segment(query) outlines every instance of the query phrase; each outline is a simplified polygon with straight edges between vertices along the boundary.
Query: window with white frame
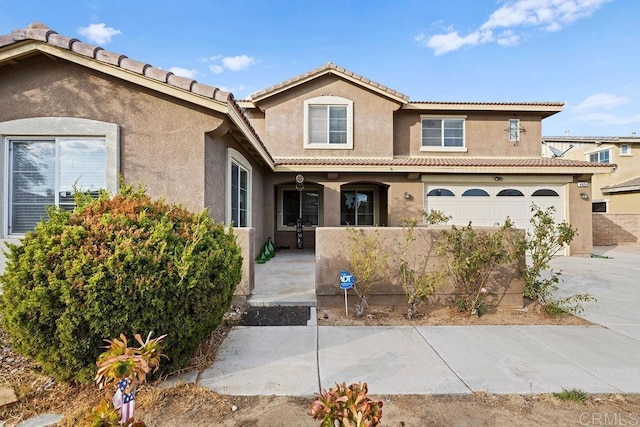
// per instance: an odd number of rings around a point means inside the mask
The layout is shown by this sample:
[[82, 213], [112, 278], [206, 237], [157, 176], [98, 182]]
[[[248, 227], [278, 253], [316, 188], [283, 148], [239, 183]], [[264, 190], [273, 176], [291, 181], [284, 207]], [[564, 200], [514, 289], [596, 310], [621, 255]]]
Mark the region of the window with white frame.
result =
[[620, 155], [623, 156], [630, 156], [632, 155], [631, 150], [631, 145], [627, 144], [621, 144], [620, 147]]
[[512, 142], [519, 142], [520, 140], [520, 134], [521, 130], [520, 125], [520, 120], [518, 119], [510, 119], [509, 122], [509, 126], [508, 130], [509, 136], [509, 141]]
[[465, 148], [465, 117], [449, 117], [427, 116], [421, 116], [422, 132], [422, 141], [421, 145], [423, 150], [454, 149]]
[[4, 173], [2, 177], [4, 192], [4, 214], [2, 218], [2, 234], [7, 235], [19, 235], [31, 230], [44, 217], [48, 206], [56, 206], [69, 210], [75, 208], [74, 188], [97, 196], [102, 188], [115, 193], [119, 189], [119, 128], [116, 124], [80, 118], [66, 117], [35, 117], [0, 122], [0, 140], [4, 147]]
[[335, 96], [323, 96], [310, 99], [304, 101], [304, 148], [335, 149], [349, 149], [353, 148], [353, 102], [347, 99]]
[[231, 224], [235, 227], [251, 227], [251, 189], [252, 169], [250, 164], [241, 153], [231, 148], [228, 148], [227, 205], [227, 223]]
[[604, 163], [610, 163], [610, 149], [605, 149], [607, 150], [603, 150], [590, 153], [587, 154], [587, 160], [591, 162]]
[[8, 164], [8, 199], [9, 216], [8, 230], [10, 234], [21, 234], [32, 229], [46, 214], [47, 206], [56, 206], [70, 210], [75, 207], [74, 196], [74, 187], [79, 190], [89, 192], [97, 197], [100, 189], [106, 189], [106, 143], [104, 138], [7, 138], [9, 155]]

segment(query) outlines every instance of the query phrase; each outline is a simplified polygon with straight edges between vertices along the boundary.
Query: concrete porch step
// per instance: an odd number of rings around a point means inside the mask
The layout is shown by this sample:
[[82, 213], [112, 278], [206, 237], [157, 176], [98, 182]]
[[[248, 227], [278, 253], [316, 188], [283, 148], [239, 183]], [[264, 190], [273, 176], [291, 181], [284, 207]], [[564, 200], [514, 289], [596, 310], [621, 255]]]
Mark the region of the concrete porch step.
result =
[[317, 299], [315, 293], [315, 288], [311, 289], [312, 290], [302, 292], [278, 294], [256, 294], [252, 295], [247, 299], [246, 304], [250, 306], [259, 306], [263, 307], [272, 306], [298, 306], [317, 307]]

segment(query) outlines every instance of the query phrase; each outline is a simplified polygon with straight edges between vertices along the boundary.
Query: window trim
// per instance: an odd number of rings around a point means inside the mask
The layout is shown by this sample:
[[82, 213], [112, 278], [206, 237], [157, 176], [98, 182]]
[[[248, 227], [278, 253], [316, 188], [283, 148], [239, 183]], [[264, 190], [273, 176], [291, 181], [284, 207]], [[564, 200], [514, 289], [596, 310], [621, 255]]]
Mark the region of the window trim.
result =
[[[334, 96], [321, 96], [304, 100], [303, 137], [303, 147], [306, 149], [339, 149], [337, 150], [353, 149], [353, 101], [342, 97]], [[313, 143], [310, 142], [310, 126], [309, 111], [311, 106], [347, 106], [347, 143], [342, 143]]]
[[10, 139], [25, 139], [90, 138], [101, 138], [105, 139], [106, 175], [106, 190], [116, 194], [119, 190], [120, 166], [120, 130], [118, 124], [83, 118], [67, 117], [34, 117], [0, 122], [0, 141], [4, 145], [0, 151], [0, 161], [4, 167], [2, 187], [4, 194], [2, 198], [2, 224], [1, 228], [3, 236], [12, 236], [19, 237], [25, 234], [9, 233], [8, 229], [9, 225], [9, 164], [10, 158], [9, 153]]
[[509, 119], [508, 126], [509, 141], [512, 142], [520, 142], [521, 136], [520, 119]]
[[[604, 148], [606, 149], [602, 149], [589, 151], [585, 153], [586, 161], [591, 162], [590, 157], [590, 156], [594, 154], [598, 154], [598, 159], [599, 160], [594, 163], [608, 164], [612, 163], [612, 149], [610, 148]], [[608, 152], [609, 159], [606, 163], [600, 161], [600, 154], [605, 152]]]
[[238, 166], [247, 171], [247, 224], [244, 226], [233, 224], [233, 227], [238, 228], [248, 228], [252, 227], [252, 218], [253, 214], [252, 209], [252, 201], [253, 191], [252, 187], [253, 183], [252, 174], [252, 167], [249, 161], [238, 151], [228, 146], [227, 151], [227, 166], [225, 188], [225, 222], [228, 226], [232, 226], [232, 193], [231, 189], [232, 183], [232, 167], [233, 163], [237, 164]]
[[[467, 115], [420, 115], [420, 151], [427, 152], [467, 152], [468, 150], [466, 144], [466, 123]], [[439, 120], [443, 121], [447, 119], [456, 120], [463, 120], [462, 127], [462, 146], [451, 147], [442, 145], [438, 146], [423, 146], [423, 136], [422, 132], [423, 128], [423, 120]], [[444, 144], [443, 137], [441, 134], [441, 144]]]
[[[278, 231], [297, 231], [295, 226], [291, 227], [283, 224], [283, 202], [284, 204], [283, 191], [289, 191], [296, 190], [296, 186], [292, 184], [290, 185], [282, 185], [278, 186], [278, 218], [276, 226]], [[318, 204], [318, 226], [311, 225], [306, 227], [303, 223], [303, 230], [314, 230], [318, 227], [323, 227], [323, 189], [322, 185], [315, 184], [305, 185], [304, 186], [304, 190], [317, 190], [319, 199]]]
[[[619, 155], [625, 157], [629, 156], [629, 157], [633, 156], [632, 152], [632, 148], [631, 144], [621, 144], [620, 146], [620, 150]], [[623, 151], [623, 147], [627, 147], [627, 151], [625, 152]]]

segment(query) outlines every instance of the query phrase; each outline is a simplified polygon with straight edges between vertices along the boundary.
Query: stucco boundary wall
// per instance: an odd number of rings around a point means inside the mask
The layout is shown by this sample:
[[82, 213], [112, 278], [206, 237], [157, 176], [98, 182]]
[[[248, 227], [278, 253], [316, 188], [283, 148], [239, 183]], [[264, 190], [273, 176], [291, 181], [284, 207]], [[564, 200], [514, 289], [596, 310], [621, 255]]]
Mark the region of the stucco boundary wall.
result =
[[242, 264], [242, 277], [240, 282], [237, 286], [234, 295], [233, 304], [242, 305], [246, 302], [247, 297], [252, 293], [254, 286], [254, 273], [255, 233], [255, 229], [251, 227], [247, 228], [234, 228], [233, 231], [236, 237], [236, 242], [241, 249], [243, 261]]
[[636, 244], [640, 243], [640, 214], [621, 214], [599, 213], [592, 214], [593, 234], [593, 246], [609, 246], [631, 244]]
[[[340, 287], [339, 277], [342, 269], [349, 270], [348, 251], [350, 240], [348, 230], [344, 227], [318, 227], [316, 231], [316, 271], [316, 294], [319, 306], [344, 306], [344, 292]], [[368, 227], [362, 229], [366, 235], [378, 232], [385, 249], [389, 251], [386, 279], [375, 286], [369, 300], [370, 305], [390, 306], [394, 308], [404, 309], [408, 306], [402, 285], [398, 281], [401, 244], [404, 240], [402, 227]], [[524, 259], [496, 268], [486, 286], [489, 292], [488, 303], [504, 307], [523, 307], [523, 278], [518, 266]], [[449, 226], [416, 227], [415, 232], [416, 240], [409, 249], [409, 258], [416, 260], [420, 254], [428, 254], [427, 270], [444, 268], [441, 257], [436, 254], [435, 243], [441, 236], [442, 231], [451, 230]], [[448, 277], [427, 303], [440, 306], [452, 304], [455, 299], [452, 284]], [[349, 306], [355, 304], [356, 296], [353, 290], [348, 290]], [[495, 232], [499, 229], [490, 227], [476, 227], [477, 231]]]

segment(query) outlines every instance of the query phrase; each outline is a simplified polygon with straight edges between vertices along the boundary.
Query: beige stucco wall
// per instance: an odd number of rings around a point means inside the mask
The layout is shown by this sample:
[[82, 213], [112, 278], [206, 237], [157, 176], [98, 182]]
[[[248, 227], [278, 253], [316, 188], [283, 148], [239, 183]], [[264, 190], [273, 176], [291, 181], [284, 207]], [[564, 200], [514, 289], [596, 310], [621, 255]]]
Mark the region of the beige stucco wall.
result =
[[255, 243], [255, 228], [235, 228], [233, 231], [236, 236], [236, 241], [242, 252], [243, 261], [241, 282], [237, 286], [234, 295], [234, 303], [242, 303], [246, 302], [247, 297], [251, 294], [254, 288], [254, 260], [256, 248]]
[[3, 107], [0, 111], [0, 122], [31, 117], [79, 117], [117, 124], [120, 131], [120, 173], [127, 183], [144, 185], [152, 197], [162, 197], [172, 203], [180, 203], [194, 212], [207, 208], [214, 219], [219, 222], [225, 221], [225, 185], [227, 173], [227, 146], [238, 150], [252, 166], [253, 206], [252, 226], [256, 229], [256, 239], [262, 240], [263, 169], [228, 132], [229, 126], [224, 115], [122, 81], [61, 60], [53, 60], [39, 55], [19, 61], [17, 65], [0, 67], [0, 95], [3, 100]]
[[[344, 304], [344, 291], [339, 288], [339, 276], [342, 269], [350, 270], [347, 254], [350, 240], [346, 229], [341, 227], [327, 227], [316, 230], [316, 292], [319, 305], [333, 305]], [[390, 254], [387, 267], [387, 277], [373, 288], [370, 304], [377, 304], [406, 306], [406, 299], [401, 284], [397, 283], [400, 254], [399, 242], [403, 241], [402, 227], [389, 227], [385, 228], [363, 228], [365, 234], [369, 235], [377, 230], [385, 248]], [[523, 280], [516, 261], [496, 269], [487, 286], [492, 301], [501, 306], [523, 307], [522, 287]], [[443, 230], [447, 230], [451, 227], [431, 226], [429, 227], [420, 227], [415, 230], [416, 242], [411, 248], [408, 255], [414, 259], [421, 254], [428, 254], [428, 270], [442, 269], [442, 259], [435, 252], [435, 243]], [[439, 304], [448, 304], [454, 300], [452, 283], [447, 279], [432, 297], [431, 302]], [[349, 293], [351, 303], [355, 303], [356, 296], [351, 289]], [[476, 230], [495, 232], [494, 228], [480, 228]]]
[[[593, 252], [592, 216], [591, 211], [591, 192], [592, 186], [590, 180], [590, 176], [575, 176], [573, 182], [566, 184], [567, 204], [568, 208], [567, 217], [567, 222], [579, 231], [570, 244], [569, 253], [572, 256], [590, 256]], [[589, 187], [578, 187], [578, 182], [587, 182]], [[586, 194], [588, 198], [583, 200], [582, 193]]]
[[[394, 115], [394, 151], [397, 156], [439, 156], [450, 157], [454, 156], [489, 157], [540, 157], [541, 120], [540, 115], [527, 114], [491, 113], [476, 112], [401, 110]], [[422, 139], [421, 115], [465, 116], [465, 136], [466, 152], [448, 152], [420, 151]], [[508, 126], [509, 120], [514, 118], [520, 119], [520, 126], [527, 131], [521, 133], [521, 139], [517, 144], [509, 141]]]
[[205, 133], [217, 129], [223, 122], [223, 116], [133, 85], [58, 59], [54, 60], [41, 55], [21, 60], [15, 65], [0, 67], [0, 98], [4, 101], [0, 113], [0, 121], [36, 117], [78, 117], [118, 124], [120, 128], [120, 171], [126, 182], [145, 185], [151, 197], [164, 197], [167, 201], [180, 203], [191, 210], [200, 210], [204, 207], [205, 167]]
[[[618, 214], [631, 214], [640, 212], [640, 192], [621, 194], [616, 193], [608, 194], [602, 194], [601, 188], [622, 183], [640, 176], [640, 172], [638, 156], [640, 156], [640, 144], [627, 142], [631, 147], [631, 155], [620, 155], [620, 144], [606, 143], [599, 144], [591, 143], [582, 143], [578, 141], [554, 142], [548, 144], [563, 151], [567, 150], [563, 158], [574, 160], [588, 161], [588, 153], [610, 149], [610, 163], [616, 164], [617, 168], [603, 168], [601, 173], [593, 175], [592, 201], [608, 201], [608, 212]], [[543, 154], [547, 155], [545, 148], [543, 144]], [[569, 144], [573, 144], [573, 148], [569, 149]]]
[[[393, 113], [400, 105], [384, 97], [332, 75], [328, 74], [259, 102], [258, 106], [265, 111], [264, 133], [260, 133], [266, 146], [274, 157], [382, 157], [391, 158], [393, 154]], [[311, 98], [330, 95], [345, 98], [353, 101], [353, 149], [305, 149], [303, 145], [304, 129], [304, 101]], [[251, 116], [258, 118], [255, 122], [257, 130], [262, 126], [257, 112]]]

